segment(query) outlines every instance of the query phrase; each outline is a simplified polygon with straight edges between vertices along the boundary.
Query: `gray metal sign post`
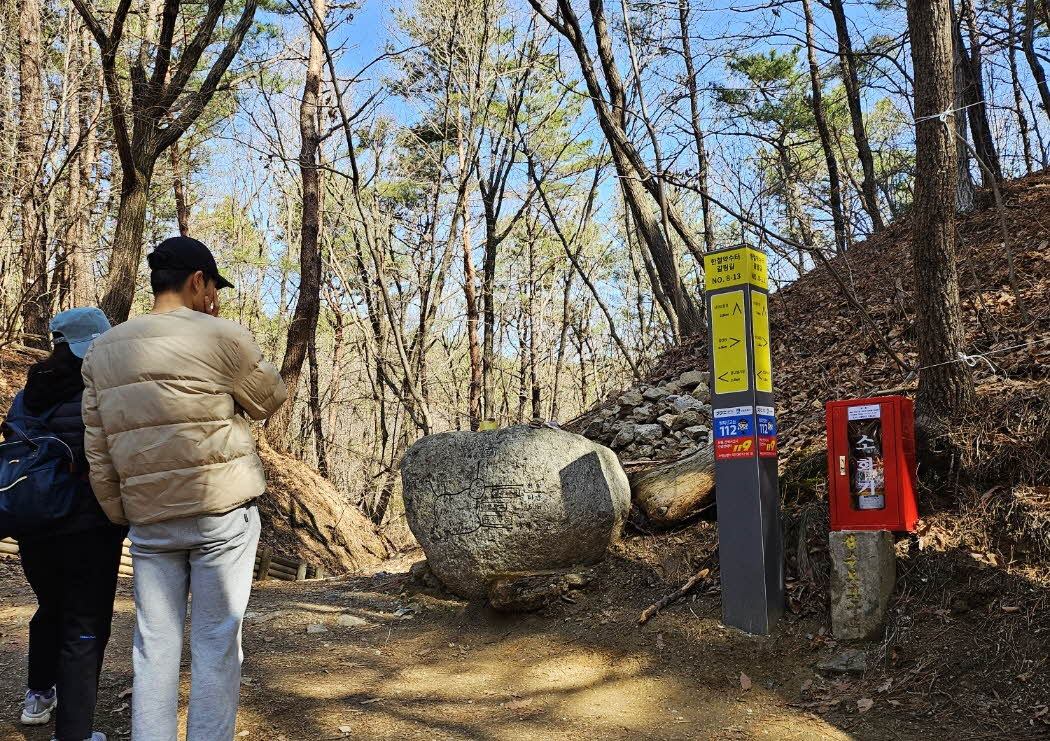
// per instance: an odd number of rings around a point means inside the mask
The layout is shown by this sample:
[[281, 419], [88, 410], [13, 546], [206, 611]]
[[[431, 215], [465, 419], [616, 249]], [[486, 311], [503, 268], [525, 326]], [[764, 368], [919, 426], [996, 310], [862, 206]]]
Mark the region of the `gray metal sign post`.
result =
[[724, 624], [755, 634], [767, 634], [784, 610], [783, 537], [779, 501], [775, 414], [773, 402], [768, 313], [768, 279], [766, 255], [750, 248], [734, 248], [705, 254], [705, 283], [710, 344], [711, 384], [720, 565]]

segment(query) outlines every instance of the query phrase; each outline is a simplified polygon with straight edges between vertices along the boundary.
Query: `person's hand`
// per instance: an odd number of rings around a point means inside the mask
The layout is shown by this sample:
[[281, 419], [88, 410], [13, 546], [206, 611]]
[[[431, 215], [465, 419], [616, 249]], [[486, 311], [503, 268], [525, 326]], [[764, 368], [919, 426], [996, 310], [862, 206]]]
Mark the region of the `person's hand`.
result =
[[213, 284], [210, 285], [206, 294], [206, 313], [214, 317], [218, 317], [220, 312], [220, 304], [218, 294], [218, 288]]

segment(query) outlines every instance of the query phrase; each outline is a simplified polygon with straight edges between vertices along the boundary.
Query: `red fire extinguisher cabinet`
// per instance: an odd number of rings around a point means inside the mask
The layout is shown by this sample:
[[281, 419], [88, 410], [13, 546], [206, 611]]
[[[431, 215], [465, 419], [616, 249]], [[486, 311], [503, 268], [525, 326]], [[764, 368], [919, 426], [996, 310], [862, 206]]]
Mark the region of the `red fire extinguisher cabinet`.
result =
[[917, 521], [914, 409], [912, 400], [899, 395], [873, 398], [833, 401], [826, 404], [830, 523], [832, 530], [875, 530], [914, 531]]

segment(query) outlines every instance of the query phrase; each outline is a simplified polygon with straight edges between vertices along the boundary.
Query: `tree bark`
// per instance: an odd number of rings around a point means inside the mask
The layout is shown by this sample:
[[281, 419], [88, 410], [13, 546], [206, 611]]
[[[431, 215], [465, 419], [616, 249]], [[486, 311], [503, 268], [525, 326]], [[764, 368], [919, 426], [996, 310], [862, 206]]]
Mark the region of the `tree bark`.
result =
[[834, 229], [836, 252], [842, 255], [847, 249], [847, 239], [842, 207], [840, 180], [837, 161], [833, 148], [830, 130], [824, 112], [822, 96], [822, 83], [820, 78], [819, 67], [814, 44], [814, 23], [809, 0], [802, 0], [806, 27], [807, 54], [812, 93], [812, 107], [816, 124], [825, 158], [829, 181], [829, 197]]
[[638, 505], [652, 524], [665, 527], [682, 522], [713, 502], [715, 487], [713, 447], [705, 445], [686, 458], [630, 476], [633, 501]]
[[482, 199], [485, 211], [485, 234], [482, 282], [483, 324], [482, 355], [482, 389], [483, 405], [482, 416], [486, 419], [494, 418], [495, 400], [494, 375], [495, 357], [495, 330], [496, 326], [495, 295], [496, 269], [499, 246], [496, 217], [492, 203], [483, 195], [486, 190], [482, 189], [483, 194]]
[[963, 344], [955, 238], [954, 199], [957, 159], [952, 143], [951, 119], [945, 124], [936, 117], [955, 104], [951, 0], [908, 0], [908, 15], [914, 76], [914, 92], [916, 127], [916, 173], [913, 213], [912, 249], [913, 253], [917, 333], [920, 366], [918, 399], [921, 416], [938, 420], [955, 416], [971, 406], [974, 394], [973, 380], [966, 364], [958, 362]]
[[83, 52], [79, 38], [71, 33], [67, 41], [70, 51], [70, 61], [66, 75], [68, 107], [67, 120], [66, 151], [73, 152], [67, 164], [66, 179], [66, 196], [62, 206], [60, 252], [56, 262], [61, 269], [62, 276], [57, 304], [57, 309], [61, 310], [75, 306], [76, 284], [82, 268], [80, 264], [83, 257], [81, 245], [85, 231], [84, 211], [87, 205], [87, 193], [86, 186], [81, 177], [81, 162], [85, 155], [81, 140], [83, 133], [84, 118], [81, 108], [87, 101], [85, 97], [87, 60], [81, 57]]
[[834, 18], [843, 80], [855, 143], [863, 173], [861, 188], [864, 207], [871, 221], [874, 233], [881, 231], [885, 226], [878, 203], [875, 167], [864, 120], [861, 102], [859, 77], [843, 4], [843, 0], [829, 0], [829, 7]]
[[537, 283], [536, 274], [537, 270], [535, 250], [535, 237], [530, 228], [528, 247], [528, 267], [529, 273], [526, 314], [528, 326], [528, 382], [531, 407], [531, 419], [542, 419], [540, 389], [537, 371], [537, 359], [536, 336], [537, 326], [535, 310]]
[[44, 148], [42, 74], [41, 9], [39, 0], [21, 0], [19, 7], [19, 126], [17, 136], [16, 188], [20, 207], [21, 228], [20, 251], [22, 267], [21, 312], [26, 344], [43, 349], [50, 347], [48, 326], [51, 302], [48, 292], [47, 259], [46, 244], [42, 220], [43, 203], [41, 185]]
[[108, 263], [107, 287], [99, 306], [114, 324], [128, 319], [134, 299], [136, 281], [140, 260], [147, 207], [149, 184], [152, 178], [152, 163], [146, 163], [147, 170], [143, 172], [133, 161], [130, 170], [122, 166], [120, 199], [112, 246]]
[[268, 440], [275, 449], [288, 451], [287, 435], [295, 405], [303, 364], [309, 350], [316, 340], [316, 331], [320, 309], [321, 261], [321, 188], [319, 164], [320, 131], [319, 127], [321, 78], [323, 58], [322, 45], [325, 32], [326, 0], [313, 0], [308, 61], [299, 114], [301, 146], [298, 160], [302, 185], [302, 212], [300, 234], [300, 278], [298, 295], [293, 316], [288, 328], [288, 339], [280, 373], [288, 389], [288, 400], [282, 408], [267, 421], [266, 430]]
[[86, 195], [96, 193], [100, 178], [95, 174], [99, 165], [100, 153], [98, 127], [104, 103], [104, 83], [101, 71], [94, 54], [90, 33], [85, 27], [81, 32], [82, 58], [85, 70], [82, 111], [84, 135], [82, 154], [80, 158], [78, 176], [85, 196], [75, 248], [74, 303], [78, 306], [93, 306], [98, 300], [94, 270], [95, 252], [92, 246], [98, 242], [91, 237], [91, 218], [94, 208]]

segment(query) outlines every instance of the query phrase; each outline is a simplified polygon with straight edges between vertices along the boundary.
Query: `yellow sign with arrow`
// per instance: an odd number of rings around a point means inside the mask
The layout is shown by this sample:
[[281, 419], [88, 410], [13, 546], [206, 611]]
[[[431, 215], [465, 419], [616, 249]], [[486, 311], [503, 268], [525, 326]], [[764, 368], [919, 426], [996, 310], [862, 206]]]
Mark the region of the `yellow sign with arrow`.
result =
[[714, 375], [715, 393], [722, 394], [745, 391], [749, 389], [746, 327], [743, 291], [732, 291], [711, 297], [712, 344], [714, 355]]
[[768, 311], [768, 295], [756, 291], [751, 293], [752, 333], [754, 344], [754, 357], [756, 390], [766, 392], [772, 392], [771, 358]]

